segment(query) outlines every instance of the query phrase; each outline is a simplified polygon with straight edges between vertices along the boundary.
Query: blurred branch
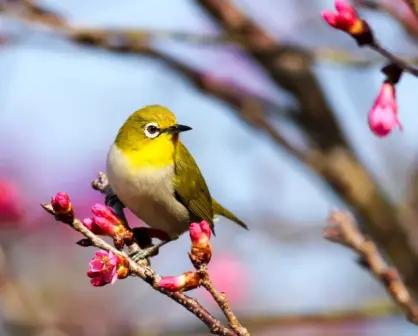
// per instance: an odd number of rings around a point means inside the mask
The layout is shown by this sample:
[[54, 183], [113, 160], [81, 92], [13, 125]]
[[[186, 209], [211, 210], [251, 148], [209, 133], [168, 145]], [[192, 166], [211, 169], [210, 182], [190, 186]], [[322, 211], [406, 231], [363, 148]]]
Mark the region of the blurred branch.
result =
[[[375, 57], [372, 55], [367, 55], [361, 52], [355, 52], [348, 50], [339, 49], [331, 48], [317, 48], [312, 51], [314, 59], [318, 62], [321, 61], [328, 61], [348, 66], [360, 67], [381, 66], [386, 62], [387, 62], [387, 58], [379, 56]], [[406, 62], [410, 64], [418, 65], [418, 57], [412, 56], [404, 56], [400, 57]]]
[[[353, 4], [357, 7], [364, 8], [388, 14], [402, 26], [406, 33], [416, 41], [418, 37], [418, 22], [412, 22], [417, 20], [415, 15], [412, 11], [412, 16], [404, 15], [402, 9], [402, 4], [399, 4], [400, 1], [384, 2], [380, 2], [377, 0], [355, 0]], [[406, 4], [407, 6], [406, 1], [402, 1]]]
[[248, 92], [235, 84], [220, 80], [213, 76], [200, 72], [185, 65], [171, 57], [153, 49], [150, 45], [150, 41], [139, 34], [129, 30], [112, 30], [79, 28], [71, 25], [58, 15], [54, 14], [50, 11], [38, 6], [34, 11], [32, 3], [31, 7], [26, 8], [27, 12], [24, 16], [21, 11], [13, 11], [18, 18], [28, 22], [37, 22], [52, 29], [56, 33], [62, 34], [70, 40], [77, 43], [116, 52], [137, 54], [154, 58], [163, 62], [186, 78], [204, 93], [209, 94], [229, 105], [244, 120], [255, 128], [262, 129], [267, 133], [288, 152], [306, 163], [307, 158], [303, 151], [293, 144], [268, 123], [264, 110], [270, 110], [275, 113], [291, 120], [295, 118], [296, 112], [291, 109], [280, 106], [273, 102]]
[[[327, 312], [317, 312], [296, 314], [292, 315], [254, 316], [242, 317], [241, 321], [252, 329], [261, 332], [266, 329], [272, 328], [283, 327], [317, 326], [321, 328], [337, 323], [356, 322], [366, 322], [374, 319], [378, 319], [399, 314], [399, 310], [390, 302], [386, 301], [378, 304], [372, 304], [357, 309]], [[75, 323], [63, 322], [50, 324], [42, 322], [38, 323], [11, 321], [5, 320], [5, 328], [12, 335], [32, 335], [36, 331], [51, 328], [55, 328], [55, 330], [65, 332], [69, 335], [79, 336], [84, 335], [91, 335], [91, 331], [87, 331], [83, 332], [82, 326]], [[134, 325], [130, 325], [126, 323], [120, 324], [115, 323], [104, 326], [110, 335], [125, 335], [129, 336], [138, 335], [138, 331], [144, 334], [152, 333], [152, 331], [147, 329], [143, 330]], [[164, 331], [164, 336], [194, 335], [201, 333], [205, 333], [208, 329], [199, 325], [193, 328], [184, 327], [184, 329], [169, 331]]]
[[418, 21], [418, 0], [403, 0], [408, 6], [413, 14]]
[[312, 63], [307, 50], [290, 46], [281, 46], [266, 32], [258, 25], [239, 10], [231, 1], [203, 0], [196, 0], [228, 33], [239, 32], [247, 34], [249, 43], [253, 45], [251, 55], [266, 71], [277, 85], [292, 93], [299, 103], [300, 109], [297, 120], [300, 127], [309, 135], [311, 140], [319, 147], [310, 151], [307, 165], [326, 181], [330, 188], [348, 204], [352, 207], [376, 243], [382, 248], [397, 267], [404, 277], [406, 283], [414, 294], [418, 297], [418, 247], [409, 238], [415, 229], [414, 225], [407, 225], [401, 221], [399, 211], [389, 200], [375, 181], [373, 177], [363, 166], [351, 149], [349, 144], [344, 137], [335, 118], [335, 113], [329, 105], [315, 75], [311, 69]]
[[313, 144], [324, 150], [332, 148], [336, 143], [345, 144], [346, 142], [332, 110], [327, 101], [314, 74], [311, 70], [312, 60], [310, 51], [297, 46], [287, 45], [281, 45], [268, 33], [243, 13], [229, 0], [222, 1], [212, 0], [195, 0], [198, 4], [210, 14], [225, 30], [229, 34], [241, 34], [247, 36], [247, 43], [250, 47], [248, 52], [261, 66], [276, 84], [293, 95], [299, 103], [300, 109], [297, 120], [302, 129], [308, 133]]
[[325, 229], [324, 234], [325, 238], [348, 247], [358, 254], [359, 258], [359, 263], [372, 273], [381, 283], [385, 288], [390, 297], [400, 306], [409, 320], [413, 323], [418, 325], [418, 305], [411, 296], [401, 277], [396, 269], [387, 265], [373, 241], [363, 235], [356, 226], [352, 217], [346, 212], [334, 211], [329, 218], [330, 225]]

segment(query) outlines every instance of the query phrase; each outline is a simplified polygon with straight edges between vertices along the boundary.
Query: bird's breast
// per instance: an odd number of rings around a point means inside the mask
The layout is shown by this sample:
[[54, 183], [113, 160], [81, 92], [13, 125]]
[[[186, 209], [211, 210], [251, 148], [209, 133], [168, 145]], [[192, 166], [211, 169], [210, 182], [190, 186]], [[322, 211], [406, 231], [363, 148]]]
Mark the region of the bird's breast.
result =
[[148, 225], [152, 227], [160, 229], [172, 235], [180, 234], [188, 230], [189, 216], [187, 209], [175, 199], [173, 183], [174, 165], [170, 165], [160, 168], [146, 167], [134, 168], [130, 166], [128, 161], [121, 150], [114, 145], [112, 145], [109, 151], [107, 159], [107, 173], [110, 185], [119, 198], [124, 204], [128, 208]]

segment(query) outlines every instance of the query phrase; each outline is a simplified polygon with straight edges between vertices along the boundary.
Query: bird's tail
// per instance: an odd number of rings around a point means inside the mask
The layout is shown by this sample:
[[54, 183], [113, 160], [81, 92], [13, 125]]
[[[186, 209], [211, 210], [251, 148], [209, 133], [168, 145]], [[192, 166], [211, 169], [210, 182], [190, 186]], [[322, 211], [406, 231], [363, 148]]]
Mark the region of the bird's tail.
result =
[[229, 211], [226, 209], [216, 201], [217, 200], [212, 199], [212, 203], [213, 211], [215, 215], [220, 215], [224, 217], [229, 219], [237, 224], [243, 228], [248, 229], [247, 225], [244, 223]]

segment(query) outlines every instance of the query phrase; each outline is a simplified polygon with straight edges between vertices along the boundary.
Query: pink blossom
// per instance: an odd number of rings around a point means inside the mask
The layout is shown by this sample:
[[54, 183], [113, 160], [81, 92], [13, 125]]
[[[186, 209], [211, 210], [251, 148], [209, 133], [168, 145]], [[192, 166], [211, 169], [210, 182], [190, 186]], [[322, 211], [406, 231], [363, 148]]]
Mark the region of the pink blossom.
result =
[[346, 32], [350, 34], [358, 34], [364, 32], [364, 27], [354, 8], [349, 4], [343, 0], [335, 0], [335, 7], [337, 11], [336, 13], [332, 11], [326, 10], [321, 13], [324, 20], [331, 26], [335, 28]]
[[91, 260], [89, 264], [90, 267], [86, 275], [91, 279], [91, 284], [94, 286], [103, 286], [107, 284], [112, 284], [116, 281], [118, 277], [117, 270], [117, 266], [119, 262], [118, 257], [111, 252], [107, 252], [101, 250], [96, 252], [94, 257]]
[[0, 223], [12, 222], [16, 222], [20, 220], [23, 213], [23, 211], [19, 194], [17, 187], [12, 183], [5, 180], [0, 180]]
[[399, 127], [402, 132], [402, 126], [398, 118], [398, 107], [396, 99], [396, 91], [394, 85], [386, 81], [382, 85], [378, 96], [372, 108], [369, 113], [368, 118], [368, 123], [370, 128], [373, 133], [379, 137], [383, 137], [388, 135], [394, 127]]
[[226, 293], [230, 302], [237, 304], [246, 298], [249, 292], [250, 284], [250, 274], [244, 263], [236, 256], [232, 254], [220, 251], [216, 258], [212, 260], [208, 267], [209, 273], [213, 282], [217, 289]]
[[67, 214], [71, 212], [72, 211], [72, 207], [69, 196], [66, 192], [60, 192], [55, 195], [55, 196], [51, 198], [51, 204], [54, 211], [58, 214]]

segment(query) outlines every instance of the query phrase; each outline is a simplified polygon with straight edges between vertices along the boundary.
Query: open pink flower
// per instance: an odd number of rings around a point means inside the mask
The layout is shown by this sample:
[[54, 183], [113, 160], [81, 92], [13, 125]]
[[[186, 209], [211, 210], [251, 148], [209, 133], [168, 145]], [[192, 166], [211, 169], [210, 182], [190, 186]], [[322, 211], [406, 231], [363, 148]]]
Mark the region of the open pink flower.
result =
[[326, 10], [321, 13], [324, 20], [331, 26], [335, 28], [346, 32], [353, 35], [359, 34], [365, 32], [365, 26], [362, 20], [358, 16], [354, 8], [349, 4], [343, 0], [335, 0], [335, 7], [337, 11], [336, 13], [332, 11]]
[[118, 257], [111, 252], [107, 252], [101, 250], [96, 252], [94, 257], [91, 260], [89, 264], [90, 267], [86, 275], [91, 279], [91, 284], [94, 286], [103, 286], [107, 284], [112, 284], [116, 281], [118, 276], [117, 271], [117, 266], [119, 262]]
[[402, 126], [398, 118], [398, 107], [396, 99], [396, 91], [394, 85], [386, 81], [382, 85], [378, 96], [372, 108], [369, 113], [368, 118], [368, 123], [371, 130], [374, 134], [380, 137], [386, 136], [391, 132], [393, 128], [398, 127], [402, 130]]
[[5, 180], [0, 180], [0, 223], [7, 223], [16, 222], [20, 220], [23, 213], [22, 205], [18, 190], [16, 186], [10, 182]]

